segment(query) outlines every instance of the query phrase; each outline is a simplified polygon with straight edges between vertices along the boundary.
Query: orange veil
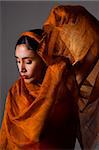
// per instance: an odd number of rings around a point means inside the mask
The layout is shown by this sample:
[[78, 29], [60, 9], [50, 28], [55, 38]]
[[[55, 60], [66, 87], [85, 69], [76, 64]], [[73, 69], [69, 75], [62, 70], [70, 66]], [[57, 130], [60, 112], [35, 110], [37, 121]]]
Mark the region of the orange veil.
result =
[[[42, 85], [25, 84], [23, 80], [24, 79], [21, 79], [17, 80], [10, 90], [9, 90], [6, 102], [4, 117], [1, 130], [0, 131], [0, 150], [25, 150], [32, 149], [37, 150], [35, 149], [39, 149], [39, 137], [45, 121], [47, 118], [50, 110], [50, 114], [53, 107], [53, 105], [58, 102], [61, 98], [67, 101], [66, 98], [66, 94], [65, 94], [69, 89], [74, 88], [75, 90], [73, 91], [74, 97], [78, 94], [74, 92], [77, 88], [76, 85], [72, 87], [72, 83], [70, 86], [69, 82], [68, 73], [70, 72], [71, 68], [67, 59], [62, 59], [58, 58], [55, 64], [49, 66], [46, 72]], [[75, 83], [75, 78], [73, 77], [71, 82]]]
[[[45, 21], [43, 25], [43, 28], [45, 32], [49, 35], [48, 40], [48, 55], [51, 56], [61, 56], [68, 57], [72, 63], [73, 64], [75, 64], [77, 62], [82, 61], [84, 57], [85, 57], [89, 50], [91, 50], [93, 55], [95, 56], [99, 55], [98, 48], [99, 50], [99, 39], [98, 35], [99, 31], [99, 24], [98, 20], [87, 11], [84, 7], [80, 6], [74, 6], [70, 5], [64, 6], [65, 5], [60, 5], [51, 9], [50, 13], [48, 17]], [[46, 50], [45, 53], [46, 55]], [[44, 56], [44, 51], [43, 54]]]

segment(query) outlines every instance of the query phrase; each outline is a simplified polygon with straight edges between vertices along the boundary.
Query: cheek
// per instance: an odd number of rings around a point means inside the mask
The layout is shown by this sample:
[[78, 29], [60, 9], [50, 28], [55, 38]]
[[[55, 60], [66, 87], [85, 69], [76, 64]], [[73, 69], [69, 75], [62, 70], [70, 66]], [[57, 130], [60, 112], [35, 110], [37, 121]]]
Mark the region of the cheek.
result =
[[36, 73], [38, 69], [36, 68], [38, 68], [38, 64], [34, 62], [34, 63], [27, 67], [27, 69], [31, 75]]

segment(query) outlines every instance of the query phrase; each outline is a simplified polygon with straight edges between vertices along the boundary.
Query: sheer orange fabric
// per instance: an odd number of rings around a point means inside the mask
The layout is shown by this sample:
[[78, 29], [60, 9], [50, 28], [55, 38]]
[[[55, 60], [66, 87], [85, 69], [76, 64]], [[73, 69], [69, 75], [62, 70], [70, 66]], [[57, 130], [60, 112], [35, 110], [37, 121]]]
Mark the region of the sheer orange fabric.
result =
[[[71, 66], [67, 60], [68, 59], [58, 59], [55, 64], [49, 66], [47, 70], [43, 81], [41, 85], [36, 85], [32, 83], [28, 84], [24, 83], [23, 79], [18, 79], [9, 91], [6, 102], [4, 117], [1, 130], [0, 131], [0, 150], [29, 150], [33, 150], [40, 149], [39, 144], [40, 146], [40, 136], [45, 123], [48, 118], [49, 114], [53, 113], [53, 108], [58, 102], [63, 103], [62, 106], [61, 111], [58, 110], [59, 113], [55, 115], [57, 116], [55, 121], [59, 124], [60, 124], [65, 121], [66, 123], [66, 119], [69, 118], [70, 114], [76, 114], [73, 116], [77, 115], [77, 107], [75, 101], [78, 97], [77, 87], [75, 83], [75, 78], [70, 70], [71, 70]], [[71, 81], [68, 77], [68, 75], [71, 76]], [[70, 92], [69, 97], [66, 93]], [[72, 93], [71, 94], [71, 89], [74, 89]], [[65, 106], [64, 104], [65, 101]], [[58, 123], [57, 121], [58, 118]]]
[[[52, 60], [53, 61], [55, 56], [61, 56], [68, 57], [70, 61], [74, 67], [76, 78], [80, 91], [81, 92], [82, 87], [84, 83], [84, 82], [92, 70], [95, 66], [96, 62], [98, 62], [99, 60], [99, 22], [91, 13], [87, 11], [84, 7], [75, 5], [76, 6], [70, 5], [60, 5], [51, 9], [51, 10], [48, 17], [45, 21], [43, 27], [44, 31], [48, 34], [47, 39], [47, 52], [46, 49], [42, 53], [42, 55], [46, 58], [48, 62]], [[93, 78], [97, 75], [96, 81], [95, 81], [93, 89], [90, 94], [87, 98], [83, 95], [80, 100], [83, 98], [86, 98], [85, 103], [83, 103], [84, 108], [82, 112], [82, 114], [80, 114], [81, 125], [83, 138], [83, 144], [85, 149], [91, 149], [97, 135], [98, 138], [99, 133], [99, 128], [98, 130], [99, 123], [98, 119], [99, 111], [98, 107], [99, 105], [99, 66], [97, 68], [97, 73], [96, 70], [93, 74]], [[85, 93], [89, 94], [88, 91], [88, 86], [87, 88], [87, 92]], [[81, 109], [81, 104], [80, 102], [79, 108]], [[99, 143], [99, 138], [96, 142]]]
[[[88, 52], [88, 51], [92, 51], [93, 56], [97, 57], [97, 53], [99, 56], [99, 39], [98, 35], [99, 31], [99, 24], [98, 20], [87, 11], [84, 7], [80, 6], [63, 5], [59, 5], [51, 9], [51, 10], [48, 17], [45, 21], [43, 25], [44, 31], [49, 35], [48, 40], [48, 53], [47, 53], [49, 56], [52, 55], [61, 55], [69, 58], [71, 62], [75, 64], [77, 62], [82, 61]], [[47, 55], [46, 54], [46, 51], [45, 54], [43, 51], [43, 54]]]

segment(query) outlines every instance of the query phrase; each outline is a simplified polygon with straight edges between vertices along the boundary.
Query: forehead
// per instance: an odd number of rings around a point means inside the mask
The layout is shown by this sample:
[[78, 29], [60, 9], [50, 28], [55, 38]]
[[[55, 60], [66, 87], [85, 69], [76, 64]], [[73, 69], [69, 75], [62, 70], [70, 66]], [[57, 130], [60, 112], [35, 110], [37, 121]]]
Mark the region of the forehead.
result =
[[20, 44], [22, 45], [17, 45], [16, 48], [15, 52], [15, 56], [19, 58], [30, 57], [36, 57], [38, 55], [36, 53], [31, 50], [28, 49], [25, 44]]

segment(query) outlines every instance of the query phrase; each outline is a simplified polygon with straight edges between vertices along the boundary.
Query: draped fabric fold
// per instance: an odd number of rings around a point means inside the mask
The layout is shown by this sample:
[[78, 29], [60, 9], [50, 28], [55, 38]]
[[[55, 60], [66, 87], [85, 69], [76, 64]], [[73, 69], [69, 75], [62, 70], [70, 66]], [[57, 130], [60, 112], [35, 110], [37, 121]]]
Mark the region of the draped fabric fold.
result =
[[[66, 88], [67, 77], [66, 79], [67, 74], [69, 71], [70, 67], [67, 67], [67, 61], [66, 58], [64, 62], [64, 60], [59, 61], [52, 65], [48, 67], [43, 81], [42, 84], [35, 85], [34, 83], [30, 83], [30, 84], [24, 82], [22, 78], [18, 79], [9, 91], [6, 102], [4, 117], [1, 130], [0, 131], [0, 150], [19, 150], [24, 149], [28, 150], [30, 148], [31, 150], [34, 149], [39, 149], [39, 138], [43, 127], [48, 115], [49, 111], [51, 111], [55, 103], [62, 98], [66, 101], [68, 101], [64, 95], [62, 91], [66, 92], [67, 86]], [[62, 88], [61, 93], [60, 91], [60, 87]]]
[[[44, 57], [45, 55], [48, 56], [45, 58], [49, 58], [49, 55], [53, 60], [53, 56], [61, 56], [68, 57], [72, 63], [73, 64], [83, 60], [83, 59], [87, 54], [90, 49], [95, 57], [96, 55], [97, 57], [99, 46], [99, 40], [97, 32], [98, 34], [99, 32], [99, 23], [97, 19], [87, 11], [84, 7], [80, 6], [60, 5], [51, 9], [51, 10], [48, 17], [45, 21], [43, 25], [43, 28], [46, 33], [47, 33], [48, 53], [46, 54], [46, 49], [42, 54]], [[50, 53], [51, 55], [48, 54]]]
[[[52, 62], [54, 61], [55, 56], [63, 56], [69, 59], [73, 66], [74, 66], [75, 70], [76, 77], [79, 87], [83, 86], [83, 84], [88, 75], [91, 71], [99, 59], [99, 21], [83, 7], [75, 5], [76, 6], [68, 5], [60, 5], [51, 9], [51, 10], [48, 17], [45, 21], [43, 25], [43, 29], [47, 34], [47, 49], [44, 50], [46, 51], [41, 52], [44, 57], [46, 58], [46, 63], [47, 61], [49, 65], [49, 59], [51, 63]], [[81, 126], [83, 141], [83, 145], [85, 149], [87, 149], [85, 148], [91, 149], [96, 137], [99, 133], [98, 132], [98, 126], [99, 122], [98, 115], [99, 93], [99, 86], [98, 82], [99, 78], [99, 75], [97, 75], [96, 81], [93, 88], [92, 92], [86, 100], [86, 101], [83, 113], [80, 114]], [[98, 74], [94, 71], [93, 78], [94, 79], [95, 74]], [[80, 104], [79, 106], [80, 110], [84, 104], [81, 106]], [[99, 72], [99, 66], [96, 71]], [[87, 96], [88, 94], [88, 86], [87, 89]], [[82, 98], [80, 98], [79, 103], [81, 99]], [[90, 65], [87, 67], [85, 66]]]

